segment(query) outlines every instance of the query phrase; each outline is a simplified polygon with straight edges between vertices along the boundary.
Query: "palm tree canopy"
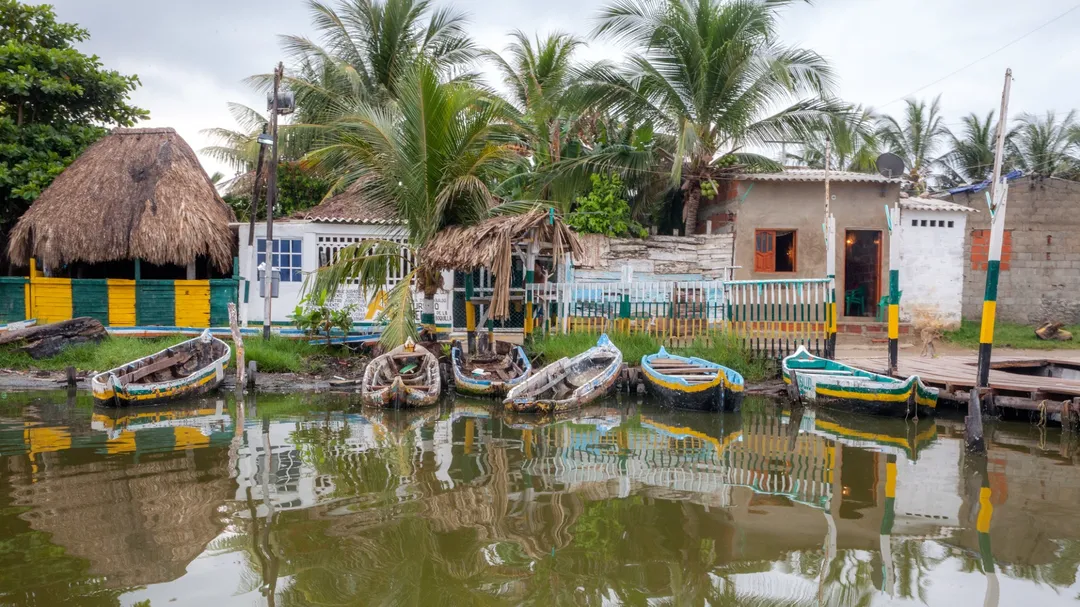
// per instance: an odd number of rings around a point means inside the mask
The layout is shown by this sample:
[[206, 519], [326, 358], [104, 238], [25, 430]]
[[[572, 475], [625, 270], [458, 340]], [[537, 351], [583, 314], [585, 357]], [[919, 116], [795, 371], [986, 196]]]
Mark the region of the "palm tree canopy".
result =
[[975, 182], [985, 180], [993, 167], [998, 124], [994, 123], [995, 113], [992, 109], [983, 119], [973, 112], [961, 118], [962, 129], [959, 137], [950, 131], [951, 149], [944, 157], [942, 164], [947, 176], [962, 182]]
[[848, 171], [865, 172], [876, 172], [876, 160], [881, 151], [877, 131], [877, 125], [879, 118], [872, 109], [854, 106], [844, 114], [828, 117], [806, 142], [799, 154], [789, 154], [788, 158], [810, 168], [824, 168], [825, 150], [825, 138], [829, 138], [829, 147], [830, 167]]
[[1080, 165], [1080, 161], [1077, 157], [1078, 140], [1077, 135], [1080, 128], [1076, 121], [1076, 111], [1072, 110], [1059, 119], [1053, 110], [1044, 117], [1024, 113], [1017, 120], [1018, 124], [1014, 129], [1009, 140], [1010, 157], [1015, 165], [1028, 173], [1048, 177], [1076, 171]]
[[882, 120], [880, 136], [883, 143], [894, 153], [901, 157], [909, 171], [908, 178], [919, 192], [925, 190], [925, 181], [937, 159], [936, 155], [943, 140], [950, 134], [942, 121], [939, 95], [928, 105], [923, 101], [911, 99], [905, 100], [905, 109], [899, 120], [891, 116], [885, 116]]

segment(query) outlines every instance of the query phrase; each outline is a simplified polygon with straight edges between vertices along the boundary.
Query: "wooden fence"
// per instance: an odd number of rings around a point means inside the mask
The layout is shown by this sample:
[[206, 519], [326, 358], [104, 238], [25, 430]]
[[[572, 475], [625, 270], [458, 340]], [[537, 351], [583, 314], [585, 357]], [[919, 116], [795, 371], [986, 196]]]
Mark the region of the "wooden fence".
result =
[[730, 333], [744, 340], [751, 349], [763, 356], [780, 357], [790, 354], [801, 345], [816, 353], [823, 352], [826, 341], [828, 301], [831, 283], [827, 278], [755, 281], [619, 282], [541, 283], [527, 286], [535, 303], [537, 331], [550, 333], [601, 332], [644, 333], [653, 336], [666, 345], [686, 345], [701, 337], [707, 339], [719, 333]]

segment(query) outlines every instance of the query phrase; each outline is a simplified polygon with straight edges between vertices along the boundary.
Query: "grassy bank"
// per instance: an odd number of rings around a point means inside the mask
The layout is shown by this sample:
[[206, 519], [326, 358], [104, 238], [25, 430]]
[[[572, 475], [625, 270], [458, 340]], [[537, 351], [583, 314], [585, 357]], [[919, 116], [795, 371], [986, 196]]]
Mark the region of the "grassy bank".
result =
[[[699, 338], [691, 346], [667, 349], [673, 354], [703, 358], [728, 367], [740, 373], [748, 381], [760, 381], [771, 377], [770, 367], [767, 361], [753, 358], [741, 341], [727, 334], [717, 333], [706, 339]], [[540, 364], [546, 364], [564, 357], [572, 357], [595, 345], [598, 335], [586, 333], [534, 337], [527, 346], [530, 357], [540, 359]], [[645, 334], [628, 334], [612, 333], [608, 335], [622, 352], [624, 360], [631, 365], [636, 365], [644, 355], [657, 352], [661, 344], [655, 337]]]
[[[1080, 325], [1063, 327], [1074, 335], [1074, 339], [1070, 341], [1045, 341], [1038, 338], [1034, 333], [1034, 328], [1030, 326], [1010, 323], [998, 322], [995, 324], [994, 341], [994, 348], [1001, 348], [1033, 349], [1044, 350], [1080, 349]], [[980, 322], [964, 320], [958, 330], [945, 333], [942, 340], [953, 345], [978, 349], [980, 341]]]
[[[128, 337], [111, 337], [99, 343], [80, 344], [66, 349], [55, 357], [37, 360], [16, 349], [0, 347], [0, 369], [26, 370], [30, 368], [57, 371], [73, 366], [80, 371], [103, 371], [149, 355], [191, 338], [182, 336], [151, 339]], [[246, 360], [255, 360], [261, 372], [313, 372], [318, 370], [320, 355], [331, 352], [324, 346], [313, 346], [304, 341], [273, 337], [269, 340], [245, 338]], [[235, 362], [235, 353], [231, 364]]]

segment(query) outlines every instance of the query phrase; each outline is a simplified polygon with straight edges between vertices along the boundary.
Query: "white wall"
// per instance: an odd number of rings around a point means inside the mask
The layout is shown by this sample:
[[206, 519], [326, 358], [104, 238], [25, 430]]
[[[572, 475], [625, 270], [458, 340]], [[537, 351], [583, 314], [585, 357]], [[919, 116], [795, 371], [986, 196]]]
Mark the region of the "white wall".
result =
[[903, 209], [901, 213], [902, 229], [900, 280], [902, 294], [900, 308], [901, 321], [910, 322], [916, 310], [923, 309], [930, 310], [948, 326], [958, 326], [961, 320], [964, 270], [964, 245], [967, 212], [913, 210]]

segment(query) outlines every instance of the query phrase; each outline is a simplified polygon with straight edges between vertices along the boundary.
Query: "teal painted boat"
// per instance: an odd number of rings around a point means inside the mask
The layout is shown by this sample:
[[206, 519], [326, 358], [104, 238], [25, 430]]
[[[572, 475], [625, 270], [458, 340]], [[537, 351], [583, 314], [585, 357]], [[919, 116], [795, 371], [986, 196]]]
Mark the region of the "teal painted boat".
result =
[[460, 394], [479, 396], [505, 396], [509, 390], [525, 381], [532, 372], [532, 366], [522, 347], [502, 342], [495, 342], [490, 355], [467, 356], [456, 340], [451, 346], [451, 358], [455, 390]]
[[929, 416], [935, 413], [939, 390], [925, 385], [917, 375], [904, 379], [898, 379], [864, 370], [810, 354], [805, 348], [801, 347], [793, 354], [782, 361], [783, 379], [800, 398], [808, 402], [835, 405], [841, 408], [877, 414], [903, 417], [912, 416]]
[[664, 405], [676, 408], [705, 411], [738, 411], [744, 391], [744, 379], [738, 372], [713, 362], [695, 357], [686, 357], [669, 354], [662, 346], [657, 353], [644, 356], [641, 361], [641, 367], [648, 389], [661, 400]]

